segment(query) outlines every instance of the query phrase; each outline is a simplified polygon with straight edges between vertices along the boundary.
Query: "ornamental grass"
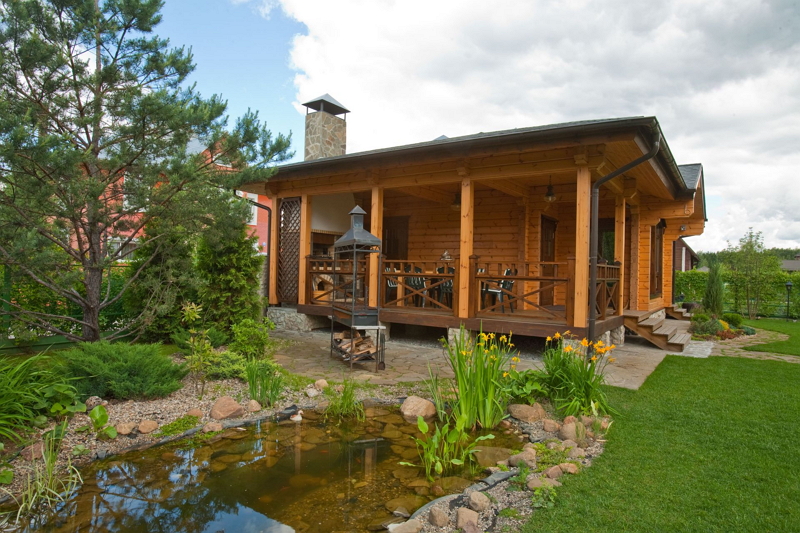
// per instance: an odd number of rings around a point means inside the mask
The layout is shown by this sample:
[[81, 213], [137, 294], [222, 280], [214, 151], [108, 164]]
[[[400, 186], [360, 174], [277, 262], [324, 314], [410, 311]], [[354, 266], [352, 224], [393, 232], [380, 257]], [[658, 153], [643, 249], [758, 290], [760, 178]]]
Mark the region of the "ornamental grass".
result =
[[447, 355], [448, 362], [455, 376], [454, 391], [453, 416], [457, 419], [464, 417], [466, 428], [474, 429], [479, 426], [488, 429], [495, 427], [504, 418], [509, 398], [501, 383], [501, 379], [506, 372], [506, 366], [511, 362], [510, 368], [514, 370], [519, 359], [514, 353], [510, 334], [497, 337], [495, 333], [486, 333], [480, 332], [473, 341], [463, 327], [452, 342], [443, 342]]
[[614, 362], [614, 358], [607, 355], [614, 349], [615, 345], [606, 346], [602, 341], [591, 342], [584, 338], [579, 342], [567, 331], [564, 335], [557, 333], [552, 337], [547, 337], [547, 346], [543, 355], [544, 368], [543, 385], [555, 406], [564, 416], [585, 414], [590, 415], [608, 415], [617, 413], [610, 405], [603, 387], [605, 383], [605, 369], [608, 364]]

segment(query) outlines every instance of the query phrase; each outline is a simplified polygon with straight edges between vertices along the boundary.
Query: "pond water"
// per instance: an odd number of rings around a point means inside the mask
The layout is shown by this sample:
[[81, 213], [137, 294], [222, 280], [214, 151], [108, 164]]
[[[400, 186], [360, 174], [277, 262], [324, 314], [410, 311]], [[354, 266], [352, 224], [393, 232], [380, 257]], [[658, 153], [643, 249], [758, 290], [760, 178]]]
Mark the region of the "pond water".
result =
[[[326, 424], [317, 413], [305, 413], [303, 422], [264, 422], [246, 429], [231, 428], [200, 447], [190, 448], [186, 442], [134, 452], [92, 463], [81, 471], [85, 484], [47, 524], [22, 530], [59, 533], [74, 532], [241, 532], [288, 533], [294, 531], [313, 533], [362, 532], [394, 518], [389, 509], [401, 504], [410, 512], [443, 493], [459, 492], [473, 481], [451, 476], [432, 485], [425, 480], [423, 470], [398, 465], [399, 461], [417, 462], [417, 450], [409, 435], [419, 436], [414, 425], [407, 424], [397, 413], [374, 408], [365, 423]], [[504, 442], [493, 441], [492, 446], [514, 446], [508, 438]]]

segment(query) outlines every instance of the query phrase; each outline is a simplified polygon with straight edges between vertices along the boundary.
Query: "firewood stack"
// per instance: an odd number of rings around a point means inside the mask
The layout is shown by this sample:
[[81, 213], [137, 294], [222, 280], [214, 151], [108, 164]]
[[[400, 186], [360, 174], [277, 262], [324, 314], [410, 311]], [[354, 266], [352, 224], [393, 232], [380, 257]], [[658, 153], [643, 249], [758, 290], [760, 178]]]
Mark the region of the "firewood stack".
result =
[[[362, 336], [357, 330], [353, 339], [351, 336], [349, 331], [334, 333], [334, 341], [339, 349], [344, 352], [351, 353], [355, 355], [365, 355], [377, 353], [377, 347], [372, 339], [369, 335]], [[351, 346], [355, 348], [351, 351]]]

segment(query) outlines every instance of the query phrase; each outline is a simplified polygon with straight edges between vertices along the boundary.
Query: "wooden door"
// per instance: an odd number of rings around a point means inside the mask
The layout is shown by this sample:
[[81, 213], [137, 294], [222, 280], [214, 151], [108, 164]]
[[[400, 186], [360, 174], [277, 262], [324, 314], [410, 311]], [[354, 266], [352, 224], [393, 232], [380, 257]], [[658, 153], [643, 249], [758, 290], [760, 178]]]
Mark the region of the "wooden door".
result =
[[408, 260], [408, 248], [409, 216], [397, 216], [395, 217], [385, 217], [383, 223], [383, 238], [382, 248], [387, 260]]
[[[554, 262], [555, 258], [557, 221], [542, 215], [541, 220], [540, 262]], [[554, 305], [554, 290], [551, 288], [540, 292], [540, 305]], [[557, 272], [555, 265], [542, 265], [541, 270], [541, 276], [546, 277], [555, 277]]]

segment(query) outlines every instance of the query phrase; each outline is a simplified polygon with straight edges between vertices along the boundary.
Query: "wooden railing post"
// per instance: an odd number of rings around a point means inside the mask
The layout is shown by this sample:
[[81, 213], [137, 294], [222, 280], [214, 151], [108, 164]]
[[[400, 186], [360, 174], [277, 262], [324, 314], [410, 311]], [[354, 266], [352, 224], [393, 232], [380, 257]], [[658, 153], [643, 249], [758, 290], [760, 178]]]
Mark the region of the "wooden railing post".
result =
[[469, 258], [469, 280], [468, 284], [470, 288], [470, 294], [469, 317], [471, 318], [476, 316], [479, 306], [480, 298], [482, 297], [481, 288], [476, 278], [477, 266], [479, 256], [473, 254]]
[[313, 281], [314, 279], [314, 275], [312, 272], [311, 261], [313, 256], [309, 254], [305, 256], [305, 271], [307, 275], [306, 281], [304, 285], [301, 289], [305, 293], [304, 302], [308, 304], [314, 304], [313, 295], [314, 285]]
[[566, 321], [568, 326], [575, 327], [576, 325], [574, 321], [575, 315], [574, 310], [575, 304], [575, 300], [574, 296], [575, 292], [574, 288], [575, 284], [575, 263], [576, 261], [574, 255], [567, 258], [567, 279], [568, 277], [565, 300]]

